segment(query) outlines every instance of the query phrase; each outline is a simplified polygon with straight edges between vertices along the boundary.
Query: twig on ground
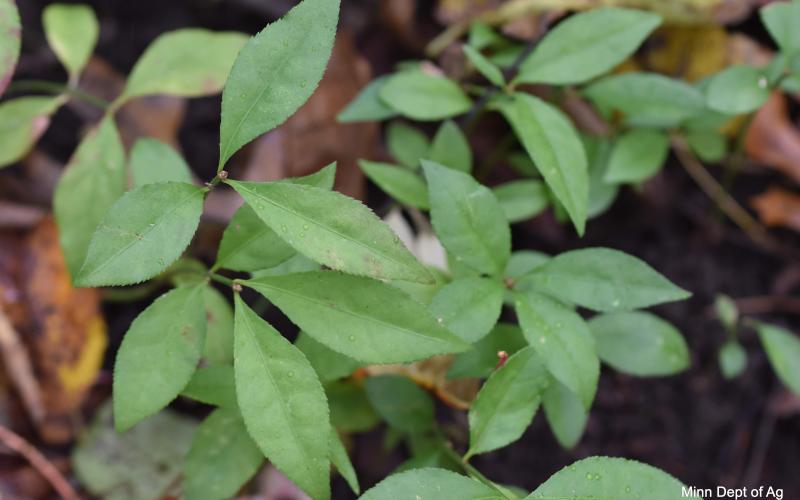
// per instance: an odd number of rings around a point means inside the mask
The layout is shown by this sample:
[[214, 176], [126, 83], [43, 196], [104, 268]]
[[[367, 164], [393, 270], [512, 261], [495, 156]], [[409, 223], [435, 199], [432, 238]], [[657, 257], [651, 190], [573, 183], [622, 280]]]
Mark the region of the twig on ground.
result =
[[34, 423], [39, 424], [44, 420], [45, 413], [38, 384], [34, 375], [30, 358], [16, 331], [0, 305], [0, 353], [7, 373], [20, 395], [24, 404]]
[[24, 457], [52, 486], [57, 493], [65, 500], [80, 500], [80, 498], [74, 489], [58, 469], [40, 452], [36, 448], [23, 438], [4, 426], [0, 425], [0, 442], [6, 446]]

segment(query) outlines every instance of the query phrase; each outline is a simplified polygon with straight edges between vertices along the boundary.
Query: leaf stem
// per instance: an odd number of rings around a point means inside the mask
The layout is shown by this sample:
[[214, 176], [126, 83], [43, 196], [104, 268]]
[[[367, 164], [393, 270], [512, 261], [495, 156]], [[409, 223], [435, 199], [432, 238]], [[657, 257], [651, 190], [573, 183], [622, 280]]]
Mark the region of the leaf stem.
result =
[[508, 500], [517, 500], [517, 497], [506, 489], [499, 486], [485, 476], [467, 461], [468, 457], [462, 457], [451, 448], [446, 441], [442, 448], [447, 456], [461, 467], [466, 474], [499, 492]]
[[58, 83], [41, 80], [18, 80], [10, 84], [8, 88], [9, 92], [17, 91], [18, 92], [42, 92], [56, 95], [63, 94], [82, 101], [104, 110], [108, 109], [110, 105], [107, 101], [75, 87]]
[[233, 287], [235, 284], [233, 280], [219, 274], [213, 272], [209, 272], [208, 277], [212, 280], [216, 281], [225, 285]]

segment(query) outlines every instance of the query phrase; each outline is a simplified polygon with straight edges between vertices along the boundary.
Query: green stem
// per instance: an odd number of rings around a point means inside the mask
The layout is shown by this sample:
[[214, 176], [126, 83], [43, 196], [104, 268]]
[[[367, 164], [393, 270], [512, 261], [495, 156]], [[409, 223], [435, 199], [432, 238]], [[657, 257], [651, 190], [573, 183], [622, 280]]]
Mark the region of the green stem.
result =
[[213, 280], [228, 286], [232, 286], [234, 285], [234, 281], [226, 277], [219, 274], [213, 272], [209, 272], [208, 274], [209, 278]]
[[77, 88], [58, 83], [40, 80], [20, 80], [11, 83], [8, 88], [9, 92], [15, 91], [22, 92], [42, 92], [56, 95], [63, 94], [76, 99], [80, 100], [104, 110], [108, 109], [110, 104], [106, 101], [98, 97]]
[[447, 456], [461, 467], [466, 474], [493, 489], [499, 492], [508, 500], [517, 500], [517, 497], [506, 489], [501, 487], [490, 480], [472, 465], [468, 463], [467, 459], [460, 456], [446, 443], [442, 448]]

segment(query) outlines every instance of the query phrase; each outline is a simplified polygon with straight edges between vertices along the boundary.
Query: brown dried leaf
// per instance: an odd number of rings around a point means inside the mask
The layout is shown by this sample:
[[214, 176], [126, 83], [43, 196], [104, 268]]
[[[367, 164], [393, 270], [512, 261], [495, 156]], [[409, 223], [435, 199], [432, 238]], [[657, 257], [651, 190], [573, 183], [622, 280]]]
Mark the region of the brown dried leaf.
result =
[[794, 230], [800, 232], [800, 195], [791, 192], [778, 187], [771, 187], [769, 190], [751, 199], [750, 204], [757, 212], [760, 219], [768, 226], [783, 226]]
[[780, 171], [800, 183], [800, 131], [791, 120], [789, 116], [787, 98], [781, 93], [775, 92], [755, 115], [749, 128], [745, 143], [745, 151], [752, 160], [763, 165]]

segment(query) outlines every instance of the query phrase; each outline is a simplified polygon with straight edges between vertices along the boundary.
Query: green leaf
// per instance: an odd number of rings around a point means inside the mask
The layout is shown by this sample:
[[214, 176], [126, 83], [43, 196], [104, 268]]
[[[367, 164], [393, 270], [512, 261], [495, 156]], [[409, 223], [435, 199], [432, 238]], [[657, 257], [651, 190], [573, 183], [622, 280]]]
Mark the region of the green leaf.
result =
[[465, 457], [501, 448], [519, 439], [530, 424], [540, 404], [542, 395], [550, 381], [550, 377], [542, 361], [531, 347], [526, 347], [510, 357], [506, 363], [492, 374], [483, 386], [469, 409], [470, 447]]
[[133, 321], [122, 342], [115, 361], [113, 387], [114, 416], [117, 429], [123, 431], [168, 405], [179, 394], [189, 381], [196, 368], [202, 352], [206, 330], [206, 322], [201, 285], [174, 289], [159, 297]]
[[513, 252], [504, 272], [504, 277], [515, 279], [519, 278], [531, 272], [535, 269], [549, 261], [551, 257], [541, 252], [526, 250]]
[[423, 265], [419, 263], [387, 225], [380, 220], [371, 210], [358, 201], [338, 193], [311, 186], [277, 182], [265, 183], [226, 181], [243, 197], [268, 226], [299, 252], [316, 261], [333, 269], [380, 279], [394, 279], [428, 283], [432, 282], [433, 278]]
[[512, 126], [518, 138], [539, 169], [547, 184], [555, 196], [565, 207], [579, 234], [584, 232], [588, 199], [588, 162], [581, 142], [573, 125], [561, 111], [549, 104], [531, 95], [518, 93], [512, 99], [501, 103], [501, 111]]
[[363, 160], [359, 160], [358, 164], [367, 177], [381, 188], [386, 193], [401, 203], [409, 206], [425, 210], [429, 209], [428, 194], [428, 189], [423, 179], [416, 173], [406, 168], [389, 164]]
[[636, 183], [644, 181], [655, 175], [664, 164], [669, 150], [669, 140], [666, 134], [660, 131], [643, 129], [634, 129], [621, 136], [616, 143], [613, 148], [605, 176], [605, 181], [611, 183]]
[[683, 121], [703, 112], [705, 108], [705, 100], [703, 94], [697, 89], [682, 81], [651, 73], [625, 73], [607, 77], [589, 86], [584, 92], [603, 111], [617, 110], [625, 114], [626, 122], [635, 126], [646, 126], [666, 128], [677, 126]]
[[349, 376], [362, 365], [359, 362], [330, 349], [317, 341], [307, 333], [301, 331], [295, 341], [295, 346], [300, 349], [314, 368], [322, 382], [340, 379]]
[[472, 104], [471, 100], [457, 84], [446, 77], [433, 75], [417, 69], [400, 72], [390, 77], [380, 90], [380, 98], [393, 109], [404, 116], [421, 121], [436, 121], [456, 116], [464, 113], [469, 110]]
[[352, 491], [356, 494], [360, 494], [360, 487], [356, 472], [351, 462], [347, 451], [338, 434], [335, 429], [331, 431], [330, 440], [330, 458], [332, 463], [336, 468], [348, 484]]
[[555, 27], [536, 47], [532, 54], [523, 63], [514, 82], [529, 83], [543, 83], [561, 85], [582, 83], [609, 71], [633, 54], [652, 31], [661, 24], [660, 16], [638, 10], [606, 7], [575, 15]]
[[800, 339], [790, 331], [768, 324], [757, 322], [755, 325], [770, 364], [780, 380], [795, 394], [800, 395]]
[[380, 121], [393, 117], [397, 115], [396, 111], [387, 105], [380, 99], [379, 94], [382, 87], [388, 80], [389, 76], [382, 76], [372, 81], [341, 111], [337, 117], [338, 122], [342, 123], [346, 123], [368, 121]]
[[343, 432], [364, 432], [369, 430], [379, 423], [379, 418], [369, 401], [362, 386], [349, 382], [338, 381], [326, 384], [325, 388], [330, 407], [332, 425]]
[[542, 402], [548, 423], [554, 435], [561, 446], [566, 449], [572, 449], [580, 439], [585, 429], [588, 418], [588, 414], [579, 397], [571, 390], [557, 380], [552, 379], [544, 394]]
[[427, 159], [448, 167], [464, 172], [469, 173], [472, 168], [472, 154], [469, 143], [466, 137], [459, 127], [453, 122], [449, 120], [443, 123], [439, 128], [432, 142]]
[[437, 355], [464, 350], [468, 345], [439, 324], [423, 306], [398, 289], [378, 281], [329, 271], [321, 271], [281, 276], [267, 277], [242, 282], [265, 296], [303, 330], [319, 342], [336, 351], [366, 363], [396, 363], [409, 362]]
[[499, 281], [476, 277], [467, 277], [455, 280], [441, 288], [434, 297], [429, 306], [429, 311], [451, 331], [467, 342], [474, 343], [488, 334], [497, 322], [501, 311], [503, 296], [505, 289]]
[[469, 45], [464, 45], [462, 48], [466, 56], [479, 73], [485, 77], [489, 82], [498, 87], [504, 87], [506, 83], [505, 78], [499, 68], [476, 49]]
[[589, 161], [589, 199], [588, 203], [587, 216], [591, 218], [595, 217], [605, 212], [613, 203], [619, 191], [619, 185], [605, 182], [604, 178], [607, 170], [612, 148], [611, 142], [607, 140], [583, 136], [583, 141]]
[[676, 286], [644, 262], [628, 254], [607, 248], [588, 248], [563, 253], [553, 258], [545, 265], [538, 268], [531, 274], [521, 279], [536, 289], [563, 301], [576, 304], [595, 311], [606, 312], [643, 308], [662, 303], [681, 300], [691, 297], [690, 293]]
[[534, 293], [518, 294], [515, 307], [525, 338], [543, 360], [553, 376], [580, 397], [585, 409], [589, 409], [595, 395], [599, 373], [599, 362], [595, 348], [595, 342], [583, 318], [570, 308], [556, 301]]
[[531, 218], [540, 213], [547, 208], [549, 201], [548, 193], [545, 186], [541, 181], [535, 180], [516, 180], [494, 187], [492, 190], [494, 194], [501, 206], [509, 223], [514, 223], [523, 221]]
[[401, 164], [414, 169], [419, 168], [420, 160], [428, 155], [430, 146], [429, 141], [426, 135], [417, 129], [402, 122], [394, 121], [387, 126], [386, 136], [387, 148], [390, 154]]
[[67, 70], [71, 81], [75, 81], [87, 63], [97, 43], [99, 32], [99, 22], [90, 6], [78, 4], [63, 4], [55, 3], [47, 6], [43, 11], [42, 20], [46, 39], [58, 58]]
[[589, 321], [589, 327], [595, 338], [598, 354], [601, 360], [619, 371], [632, 375], [645, 377], [674, 375], [687, 369], [690, 363], [688, 348], [684, 339], [680, 333], [673, 325], [650, 313], [637, 311], [610, 313], [596, 316]]
[[490, 190], [476, 181], [469, 175], [429, 161], [423, 161], [423, 167], [429, 188], [431, 211], [431, 221], [436, 233], [445, 249], [469, 266], [483, 273], [498, 275], [502, 272], [510, 255], [510, 230], [501, 207]]
[[[237, 271], [252, 272], [272, 268], [286, 262], [296, 254], [293, 248], [289, 245], [268, 226], [261, 219], [249, 205], [244, 204], [237, 211], [232, 218], [223, 234], [218, 251], [217, 258], [212, 270], [225, 268]], [[334, 163], [314, 173], [305, 177], [285, 179], [280, 182], [309, 185], [327, 189], [332, 189], [334, 182], [336, 167]]]
[[19, 16], [14, 0], [0, 0], [0, 95], [2, 95], [11, 80], [20, 53], [21, 37], [21, 28]]
[[714, 306], [715, 314], [728, 332], [735, 335], [736, 331], [736, 327], [739, 319], [739, 312], [736, 303], [727, 295], [720, 294], [715, 297]]
[[137, 141], [131, 150], [129, 164], [134, 187], [139, 187], [146, 184], [174, 181], [175, 182], [192, 183], [192, 175], [191, 170], [181, 155], [172, 147], [158, 140], [150, 138], [142, 138]]
[[431, 396], [407, 377], [396, 375], [381, 375], [368, 378], [365, 382], [365, 388], [368, 399], [376, 411], [389, 425], [405, 433], [419, 433], [432, 428], [434, 421], [434, 405]]
[[677, 480], [665, 472], [645, 464], [621, 458], [601, 457], [589, 457], [564, 468], [552, 476], [524, 500], [547, 499], [571, 500], [608, 499], [619, 500], [668, 499], [689, 498], [695, 500], [702, 500], [697, 495], [683, 495], [683, 490], [689, 490]]
[[236, 410], [220, 408], [211, 413], [198, 428], [187, 456], [185, 469], [184, 494], [188, 500], [220, 500], [234, 497], [243, 484], [253, 477], [264, 461], [264, 457], [256, 444], [248, 434], [241, 416]]
[[68, 163], [55, 189], [53, 201], [54, 211], [59, 230], [60, 243], [71, 277], [75, 280], [86, 257], [93, 234], [112, 205], [124, 194], [126, 179], [124, 150], [113, 119], [108, 117], [84, 138]]
[[791, 2], [776, 2], [766, 6], [760, 10], [761, 19], [766, 28], [781, 50], [783, 52], [788, 55], [794, 55], [800, 52], [800, 33], [798, 33], [797, 27], [800, 22], [800, 3], [795, 1]]
[[207, 322], [207, 332], [203, 356], [210, 364], [231, 363], [233, 359], [233, 310], [227, 298], [214, 288], [207, 285], [204, 289], [204, 297]]
[[719, 353], [719, 363], [720, 369], [724, 377], [729, 380], [737, 377], [746, 369], [747, 363], [747, 353], [740, 343], [734, 340], [728, 340], [721, 347]]
[[300, 107], [311, 96], [322, 77], [332, 50], [339, 13], [339, 0], [303, 0], [282, 18], [266, 27], [247, 43], [238, 54], [223, 91], [220, 136], [220, 150], [219, 171], [236, 151], [256, 137], [280, 125]]
[[721, 133], [716, 130], [712, 129], [690, 128], [685, 134], [686, 140], [693, 152], [703, 161], [709, 163], [715, 163], [721, 161], [725, 156], [727, 152], [727, 138]]
[[100, 286], [132, 284], [141, 282], [158, 274], [179, 258], [190, 242], [197, 228], [202, 211], [204, 198], [207, 190], [186, 183], [168, 182], [145, 185], [128, 192], [113, 205], [103, 219], [92, 237], [86, 259], [76, 280], [78, 286]]
[[446, 499], [471, 500], [504, 500], [504, 496], [497, 491], [478, 481], [444, 469], [428, 468], [420, 468], [392, 475], [382, 481], [362, 495], [359, 500], [391, 500], [420, 498], [420, 500]]
[[305, 492], [315, 499], [330, 499], [329, 470], [329, 413], [325, 394], [313, 368], [302, 353], [248, 307], [237, 293], [235, 299], [235, 361], [234, 365], [237, 399], [248, 432], [269, 460]]
[[188, 383], [181, 392], [182, 396], [211, 405], [231, 409], [238, 409], [238, 404], [236, 400], [236, 393], [233, 367], [229, 365], [212, 365], [197, 369]]
[[0, 168], [13, 164], [24, 157], [47, 129], [50, 123], [50, 117], [63, 103], [62, 97], [23, 97], [13, 99], [0, 103]]
[[753, 67], [742, 65], [736, 65], [725, 69], [711, 79], [706, 89], [707, 105], [714, 110], [726, 113], [735, 114], [749, 113], [758, 109], [766, 102], [770, 94], [769, 82], [761, 71]]
[[125, 88], [117, 102], [121, 103], [135, 97], [154, 94], [166, 94], [189, 97], [212, 95], [220, 92], [232, 67], [234, 59], [247, 40], [247, 35], [233, 32], [214, 32], [204, 29], [190, 28], [163, 33], [150, 44], [132, 69]]
[[472, 349], [456, 355], [446, 377], [450, 379], [469, 377], [480, 378], [486, 378], [493, 372], [498, 363], [498, 352], [503, 351], [511, 355], [528, 345], [519, 327], [515, 325], [506, 323], [498, 323], [489, 334], [473, 344]]

